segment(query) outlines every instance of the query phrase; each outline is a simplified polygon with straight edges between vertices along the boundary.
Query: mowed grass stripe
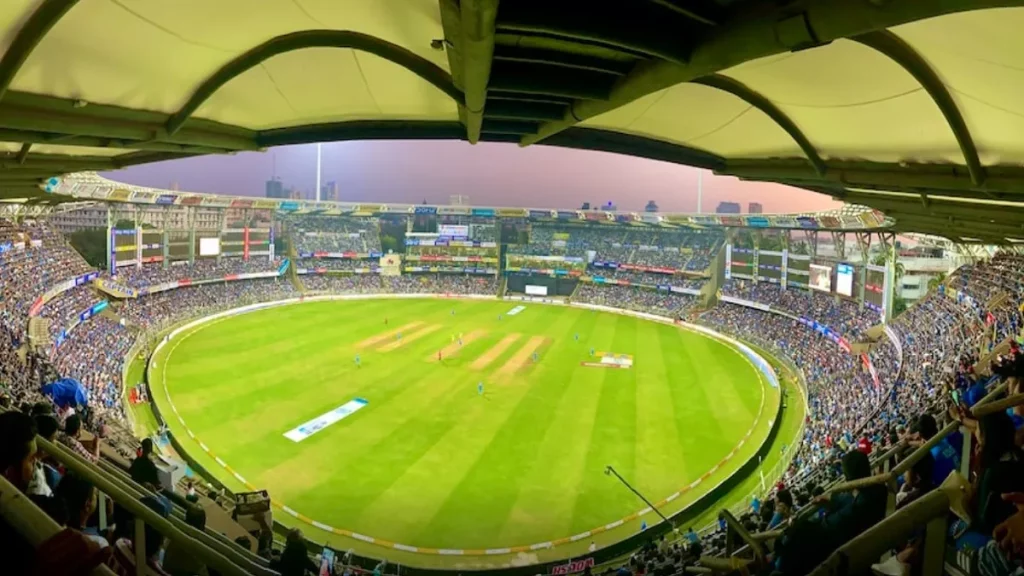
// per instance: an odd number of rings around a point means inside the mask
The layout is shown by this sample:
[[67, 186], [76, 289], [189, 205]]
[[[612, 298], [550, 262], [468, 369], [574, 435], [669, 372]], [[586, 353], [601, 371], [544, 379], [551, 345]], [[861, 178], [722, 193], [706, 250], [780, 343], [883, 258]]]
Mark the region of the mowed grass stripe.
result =
[[[708, 385], [696, 375], [710, 359], [670, 363], [663, 349], [645, 355], [659, 335], [679, 333], [676, 328], [588, 310], [527, 304], [522, 314], [497, 320], [516, 303], [431, 300], [387, 300], [368, 302], [333, 302], [325, 307], [309, 304], [245, 315], [208, 328], [180, 346], [168, 365], [174, 398], [197, 389], [179, 411], [199, 437], [252, 483], [270, 489], [274, 498], [321, 522], [412, 545], [469, 548], [510, 546], [553, 539], [610, 522], [643, 505], [601, 472], [608, 463], [640, 483], [678, 487], [709, 468], [696, 466], [689, 452], [707, 450], [705, 439], [683, 446], [678, 426], [693, 423], [706, 430], [714, 415], [707, 405], [682, 417], [673, 411], [668, 421], [647, 422], [642, 410], [663, 409], [677, 381]], [[442, 327], [389, 353], [361, 350], [362, 369], [354, 368], [355, 343], [387, 330], [382, 321], [387, 315], [391, 327], [417, 321]], [[287, 440], [282, 433], [357, 396], [368, 397], [370, 406], [301, 442]], [[633, 354], [638, 364], [631, 370], [584, 368], [590, 349]], [[537, 363], [529, 361], [513, 374], [501, 376], [497, 372], [533, 337], [547, 338]], [[451, 334], [487, 331], [444, 363], [430, 362], [430, 356], [451, 343]], [[484, 370], [469, 370], [471, 362], [513, 332], [523, 335]], [[681, 445], [686, 467], [665, 470], [659, 484], [655, 462], [669, 462]], [[646, 369], [651, 370], [651, 397], [636, 382]], [[231, 354], [208, 356], [211, 346], [224, 351], [234, 343]], [[486, 398], [477, 396], [476, 382], [485, 381]], [[233, 323], [245, 319], [244, 341]], [[645, 473], [642, 465], [647, 451], [654, 453]], [[735, 441], [714, 458], [714, 464], [735, 445]], [[191, 369], [175, 370], [179, 360]]]
[[[480, 397], [470, 383], [469, 389], [455, 392], [453, 402], [437, 407], [435, 411], [459, 414], [453, 425], [438, 429], [432, 445], [426, 448], [412, 464], [366, 506], [357, 522], [373, 533], [383, 535], [390, 539], [403, 542], [419, 537], [422, 526], [433, 518], [446, 500], [457, 488], [461, 480], [489, 446], [500, 429], [530, 388], [525, 386], [502, 388]], [[432, 421], [437, 419], [437, 414], [428, 417]]]
[[[560, 359], [558, 365], [541, 362], [544, 380], [563, 379], [567, 382], [558, 395], [552, 394], [548, 399], [552, 403], [551, 418], [536, 431], [544, 433], [537, 445], [535, 457], [520, 471], [521, 488], [497, 539], [514, 545], [543, 541], [553, 534], [568, 535], [571, 527], [572, 513], [580, 478], [585, 473], [584, 466], [589, 447], [589, 427], [594, 426], [600, 394], [595, 386], [593, 370], [579, 366], [579, 359], [589, 355], [589, 342], [596, 344], [604, 341], [607, 326], [597, 327], [599, 315], [584, 312], [578, 315], [571, 327], [572, 335], [554, 343], [548, 354]], [[581, 342], [575, 342], [574, 334], [581, 334]]]
[[[725, 426], [741, 425], [745, 422], [749, 424], [756, 417], [761, 391], [760, 383], [754, 368], [746, 359], [729, 347], [715, 340], [701, 337], [690, 337], [692, 344], [686, 347], [685, 352], [693, 360], [715, 358], [721, 361], [710, 363], [702, 372], [702, 376], [712, 385], [703, 389], [716, 405], [716, 421]], [[729, 365], [730, 359], [735, 365]], [[745, 427], [742, 432], [747, 432]]]
[[[417, 541], [436, 541], [437, 534], [454, 534], [463, 547], [487, 547], [499, 542], [509, 545], [524, 544], [525, 533], [505, 539], [503, 530], [517, 504], [520, 492], [526, 481], [526, 469], [531, 466], [543, 470], [548, 463], [540, 460], [538, 453], [549, 426], [559, 418], [559, 401], [566, 389], [560, 378], [551, 378], [551, 373], [562, 373], [569, 364], [553, 356], [550, 362], [543, 360], [529, 370], [534, 377], [525, 380], [513, 387], [501, 386], [494, 394], [514, 394], [516, 387], [526, 388], [525, 395], [494, 436], [486, 450], [478, 457], [432, 519], [420, 531]], [[532, 321], [525, 318], [531, 308], [516, 318], [523, 318], [523, 322], [517, 322], [516, 329], [528, 332], [545, 325], [545, 331], [556, 343], [565, 341], [580, 312], [554, 315], [534, 314]], [[523, 524], [524, 531], [530, 527]]]
[[686, 384], [683, 382], [672, 382], [661, 343], [663, 335], [672, 336], [671, 332], [676, 329], [653, 323], [640, 323], [637, 327], [636, 353], [634, 369], [636, 373], [636, 434], [638, 450], [635, 455], [635, 486], [642, 486], [648, 496], [657, 499], [666, 497], [682, 487], [682, 480], [689, 477], [686, 454], [680, 440], [680, 428], [686, 428], [685, 423], [677, 422], [669, 386]]
[[[610, 465], [626, 478], [635, 478], [636, 415], [635, 371], [631, 370], [592, 368], [600, 373], [600, 395], [595, 424], [591, 429], [588, 452], [576, 497], [571, 524], [573, 533], [605, 524], [641, 507], [637, 505], [636, 498], [613, 479], [603, 473], [606, 467]], [[603, 348], [607, 352], [634, 354], [636, 322], [632, 319], [617, 315], [601, 316], [600, 323], [609, 323], [610, 340]]]

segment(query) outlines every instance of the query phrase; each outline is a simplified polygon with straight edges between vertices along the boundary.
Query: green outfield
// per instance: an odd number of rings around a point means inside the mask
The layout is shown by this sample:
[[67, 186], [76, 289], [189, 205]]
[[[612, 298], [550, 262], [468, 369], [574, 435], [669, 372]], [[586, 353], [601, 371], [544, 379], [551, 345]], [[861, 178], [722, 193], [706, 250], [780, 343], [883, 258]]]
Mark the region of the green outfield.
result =
[[[150, 367], [150, 382], [156, 402], [190, 455], [234, 490], [245, 489], [233, 472], [301, 515], [298, 520], [277, 509], [274, 517], [302, 527], [310, 538], [376, 555], [437, 556], [438, 549], [463, 549], [471, 557], [486, 549], [512, 549], [486, 558], [507, 563], [510, 556], [560, 555], [517, 548], [552, 541], [570, 555], [593, 541], [600, 547], [634, 534], [642, 521], [656, 522], [654, 515], [634, 516], [645, 505], [603, 470], [610, 465], [668, 514], [679, 510], [729, 476], [754, 453], [768, 435], [780, 395], [737, 350], [710, 337], [674, 326], [589, 310], [532, 304], [509, 316], [516, 303], [496, 301], [385, 299], [304, 303], [219, 319], [178, 335], [160, 350]], [[318, 425], [314, 419], [343, 406], [350, 408], [340, 420]], [[177, 413], [197, 440], [191, 442], [166, 404], [165, 385]], [[601, 353], [611, 353], [629, 368], [601, 368]], [[350, 531], [375, 538], [375, 544], [349, 537]], [[594, 533], [570, 543], [566, 538], [592, 529]], [[420, 550], [394, 550], [394, 543]], [[295, 431], [306, 422], [305, 437]]]

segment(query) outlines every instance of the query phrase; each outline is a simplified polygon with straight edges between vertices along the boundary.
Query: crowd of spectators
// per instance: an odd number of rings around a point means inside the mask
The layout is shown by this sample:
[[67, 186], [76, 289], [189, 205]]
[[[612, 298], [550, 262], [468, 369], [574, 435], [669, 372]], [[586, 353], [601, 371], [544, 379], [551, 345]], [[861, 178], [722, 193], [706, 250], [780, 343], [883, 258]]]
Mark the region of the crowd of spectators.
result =
[[379, 259], [351, 259], [329, 258], [323, 258], [321, 259], [301, 259], [297, 267], [311, 269], [322, 269], [332, 271], [352, 271], [358, 269], [377, 269], [379, 266]]
[[184, 287], [124, 301], [118, 311], [129, 327], [136, 327], [151, 333], [179, 322], [234, 307], [294, 297], [298, 295], [290, 281], [285, 278], [268, 278], [227, 282], [221, 282]]
[[80, 285], [64, 292], [44, 305], [38, 314], [49, 321], [48, 331], [52, 339], [56, 340], [58, 336], [78, 318], [81, 313], [89, 309], [96, 304], [100, 303], [102, 300], [90, 286]]
[[350, 252], [365, 253], [381, 251], [379, 224], [377, 218], [354, 218], [339, 216], [304, 215], [295, 217], [290, 222], [295, 248], [299, 253], [308, 252]]
[[882, 322], [879, 313], [852, 300], [821, 292], [792, 288], [783, 290], [780, 285], [768, 282], [755, 282], [738, 279], [730, 279], [724, 283], [721, 289], [722, 295], [769, 305], [773, 308], [800, 317], [806, 317], [828, 326], [851, 341], [856, 341], [863, 337], [866, 330]]
[[29, 309], [35, 300], [48, 288], [56, 285], [60, 282], [89, 272], [92, 268], [67, 243], [60, 233], [42, 221], [27, 220], [18, 224], [0, 220], [0, 323], [14, 334], [19, 341], [23, 341], [26, 328]]
[[664, 274], [648, 272], [630, 271], [619, 269], [592, 268], [589, 273], [594, 276], [599, 276], [607, 279], [624, 280], [634, 284], [640, 284], [650, 286], [662, 286], [666, 285], [700, 291], [707, 282], [705, 278], [697, 278], [675, 274]]
[[432, 273], [419, 273], [396, 276], [380, 276], [375, 274], [339, 275], [303, 275], [302, 280], [307, 291], [337, 294], [395, 294], [408, 293], [465, 295], [472, 294], [497, 295], [499, 280], [497, 276], [487, 275]]
[[[595, 261], [625, 263], [641, 266], [698, 272], [705, 272], [723, 244], [724, 236], [716, 231], [697, 231], [686, 229], [631, 228], [617, 225], [596, 225], [585, 226], [534, 225], [531, 229], [529, 244], [510, 247], [510, 254], [537, 255], [562, 255], [588, 259], [592, 253]], [[598, 269], [593, 272], [599, 274]]]
[[119, 268], [116, 275], [109, 276], [104, 272], [104, 278], [109, 277], [117, 283], [135, 289], [140, 289], [185, 279], [196, 281], [219, 279], [229, 275], [277, 271], [283, 261], [280, 257], [272, 261], [264, 257], [253, 257], [247, 260], [240, 257], [196, 259], [191, 265], [186, 261], [174, 262], [165, 268], [162, 263], [145, 264], [140, 267], [130, 266]]
[[572, 301], [637, 311], [677, 319], [686, 317], [700, 306], [700, 300], [696, 297], [679, 293], [629, 286], [588, 284], [579, 285], [572, 297]]

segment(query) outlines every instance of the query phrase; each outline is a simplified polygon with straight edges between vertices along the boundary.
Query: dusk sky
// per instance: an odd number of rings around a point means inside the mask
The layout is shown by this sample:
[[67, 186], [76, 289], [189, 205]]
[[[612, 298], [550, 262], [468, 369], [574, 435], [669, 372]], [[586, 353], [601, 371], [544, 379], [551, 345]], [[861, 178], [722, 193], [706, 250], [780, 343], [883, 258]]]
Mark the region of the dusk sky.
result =
[[[698, 169], [667, 163], [608, 153], [539, 146], [520, 148], [513, 144], [480, 143], [474, 146], [461, 141], [365, 141], [323, 144], [322, 182], [337, 181], [341, 200], [446, 204], [451, 194], [469, 195], [471, 204], [552, 208], [578, 208], [583, 202], [602, 203], [613, 201], [621, 210], [641, 210], [648, 200], [654, 200], [662, 211], [696, 211]], [[264, 196], [265, 182], [276, 173], [285, 186], [311, 192], [315, 189], [316, 145], [301, 145], [229, 156], [207, 156], [134, 167], [104, 175], [131, 184], [165, 188], [175, 183], [184, 191]], [[744, 213], [748, 202], [762, 202], [765, 212], [787, 212], [829, 209], [841, 205], [825, 196], [779, 185], [746, 182], [705, 172], [703, 183], [703, 211], [713, 211], [720, 200], [741, 202]]]

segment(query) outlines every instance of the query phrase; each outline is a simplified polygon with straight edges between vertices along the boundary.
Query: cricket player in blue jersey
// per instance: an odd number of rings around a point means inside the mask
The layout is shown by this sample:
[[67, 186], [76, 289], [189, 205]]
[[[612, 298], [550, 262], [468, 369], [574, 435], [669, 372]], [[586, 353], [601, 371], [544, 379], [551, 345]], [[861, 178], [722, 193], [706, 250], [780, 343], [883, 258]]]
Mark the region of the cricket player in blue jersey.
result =
[[478, 395], [483, 395], [484, 391], [484, 385], [482, 381], [481, 381], [479, 382], [478, 383]]
[[356, 354], [354, 360], [357, 367], [357, 368], [361, 367], [361, 359], [359, 354]]
[[577, 333], [573, 336], [575, 336], [575, 341], [579, 342], [579, 334]]
[[534, 352], [532, 358], [533, 356], [533, 362], [536, 363], [538, 362], [539, 358], [538, 353], [536, 352]]

